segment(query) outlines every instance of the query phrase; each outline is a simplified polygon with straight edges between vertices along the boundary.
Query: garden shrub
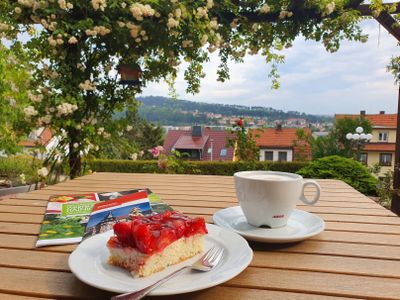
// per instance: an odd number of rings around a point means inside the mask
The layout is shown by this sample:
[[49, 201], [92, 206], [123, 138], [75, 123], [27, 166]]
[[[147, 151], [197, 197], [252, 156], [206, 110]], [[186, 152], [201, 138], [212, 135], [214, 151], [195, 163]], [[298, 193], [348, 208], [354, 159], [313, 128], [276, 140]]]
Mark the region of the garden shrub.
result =
[[[38, 177], [37, 170], [42, 166], [42, 161], [31, 156], [27, 155], [16, 155], [14, 156], [4, 157], [0, 157], [0, 178], [7, 179], [11, 181], [14, 186], [17, 185], [24, 184], [24, 181], [28, 184], [36, 183], [38, 181]], [[23, 181], [20, 176], [24, 173], [25, 180]]]
[[[248, 162], [240, 161], [236, 162], [228, 161], [185, 161], [185, 167], [182, 171], [182, 173], [190, 174], [209, 175], [226, 175], [230, 176], [239, 171], [252, 170], [269, 170], [289, 172], [295, 173], [296, 172], [308, 164], [308, 162]], [[159, 169], [155, 160], [141, 161], [117, 160], [111, 160], [100, 159], [87, 162], [89, 167], [92, 171], [103, 172], [115, 172], [138, 173], [163, 173], [163, 170]]]
[[330, 156], [318, 159], [312, 162], [298, 171], [297, 173], [305, 177], [313, 178], [337, 179], [342, 180], [364, 194], [371, 195], [376, 195], [377, 189], [378, 179], [375, 178], [363, 164], [353, 159], [341, 157], [342, 156]]
[[391, 205], [392, 198], [395, 191], [393, 189], [393, 185], [394, 173], [391, 169], [384, 174], [384, 176], [379, 182], [377, 186], [377, 194], [379, 198], [379, 203], [383, 206], [388, 209], [390, 209]]

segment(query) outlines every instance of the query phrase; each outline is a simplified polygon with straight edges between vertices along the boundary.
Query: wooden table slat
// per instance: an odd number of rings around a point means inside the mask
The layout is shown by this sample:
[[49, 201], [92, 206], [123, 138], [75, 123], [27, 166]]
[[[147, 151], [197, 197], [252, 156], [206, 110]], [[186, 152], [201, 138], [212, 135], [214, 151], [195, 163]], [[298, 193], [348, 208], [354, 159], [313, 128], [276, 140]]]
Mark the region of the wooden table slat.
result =
[[262, 289], [264, 288], [292, 292], [301, 292], [316, 293], [324, 295], [351, 297], [358, 297], [368, 299], [398, 299], [400, 292], [400, 288], [399, 279], [339, 274], [325, 273], [317, 273], [309, 271], [297, 271], [278, 269], [250, 267], [224, 285], [228, 286], [256, 288]]
[[[213, 288], [181, 296], [157, 297], [153, 299], [216, 299], [229, 300], [257, 298], [262, 299], [395, 299], [400, 300], [400, 218], [343, 182], [336, 180], [319, 180], [322, 190], [321, 199], [314, 208], [300, 204], [298, 208], [318, 215], [326, 221], [326, 231], [304, 242], [284, 245], [272, 245], [250, 242], [250, 246], [254, 249], [254, 259], [246, 270], [226, 283]], [[82, 284], [68, 269], [67, 258], [77, 245], [54, 246], [34, 248], [49, 195], [124, 190], [149, 187], [171, 206], [191, 216], [203, 216], [207, 222], [212, 222], [212, 214], [220, 209], [237, 205], [233, 177], [186, 175], [109, 173], [96, 173], [32, 192], [19, 194], [0, 203], [0, 299], [40, 299], [44, 298], [97, 299], [108, 299], [113, 294]], [[312, 195], [313, 191], [307, 188], [306, 195]]]
[[[387, 210], [373, 209], [375, 208], [361, 210], [354, 208], [330, 207], [315, 207], [311, 206], [299, 205], [298, 208], [309, 212], [316, 213], [334, 214], [357, 215], [391, 217], [395, 217], [397, 220], [397, 216], [391, 212]], [[45, 212], [45, 207], [20, 206], [8, 205], [0, 205], [0, 213], [15, 213], [36, 214], [43, 215]], [[196, 206], [196, 212], [201, 214], [205, 214], [212, 215], [222, 208], [208, 207], [202, 207]], [[186, 202], [181, 205], [174, 205], [177, 209], [182, 211], [193, 210], [193, 207], [190, 202]], [[235, 206], [237, 205], [227, 205], [224, 207]], [[166, 201], [169, 204], [173, 205], [172, 202]]]
[[[171, 205], [178, 206], [206, 207], [219, 208], [219, 209], [239, 205], [236, 200], [226, 201], [210, 200], [193, 198], [185, 199], [176, 199], [172, 197], [162, 197], [164, 201]], [[357, 208], [358, 210], [369, 209], [374, 209], [377, 211], [383, 211], [388, 212], [385, 208], [378, 204], [374, 202], [369, 202], [359, 203], [355, 204], [351, 202], [336, 202], [330, 201], [326, 202], [322, 200], [318, 203], [318, 208]], [[46, 196], [46, 199], [27, 199], [11, 198], [0, 201], [0, 205], [29, 206], [46, 207], [48, 201]], [[306, 208], [306, 205], [299, 202], [297, 206], [302, 209]]]
[[[379, 277], [400, 278], [400, 261], [394, 260], [381, 260], [369, 258], [361, 258], [298, 253], [273, 252], [257, 251], [255, 257], [250, 266], [254, 267], [271, 268], [289, 270], [313, 271], [317, 272], [347, 274]], [[0, 257], [2, 257], [0, 264], [1, 267], [7, 267], [28, 269], [60, 271], [69, 272], [68, 262], [67, 264], [69, 253], [45, 252], [26, 250], [22, 250], [0, 249]]]

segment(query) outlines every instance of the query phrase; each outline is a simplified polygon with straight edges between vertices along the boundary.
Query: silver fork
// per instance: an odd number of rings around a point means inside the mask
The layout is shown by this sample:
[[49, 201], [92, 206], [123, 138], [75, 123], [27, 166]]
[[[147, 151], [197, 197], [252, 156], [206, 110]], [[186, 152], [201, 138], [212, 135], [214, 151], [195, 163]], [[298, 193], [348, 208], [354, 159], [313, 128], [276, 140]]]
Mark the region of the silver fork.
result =
[[201, 271], [206, 272], [212, 270], [220, 261], [222, 259], [224, 250], [222, 248], [214, 246], [210, 249], [200, 258], [196, 262], [191, 265], [182, 267], [174, 272], [163, 278], [151, 285], [141, 290], [124, 294], [118, 295], [111, 298], [111, 300], [136, 300], [141, 299], [145, 296], [150, 292], [187, 268], [192, 269], [197, 271]]

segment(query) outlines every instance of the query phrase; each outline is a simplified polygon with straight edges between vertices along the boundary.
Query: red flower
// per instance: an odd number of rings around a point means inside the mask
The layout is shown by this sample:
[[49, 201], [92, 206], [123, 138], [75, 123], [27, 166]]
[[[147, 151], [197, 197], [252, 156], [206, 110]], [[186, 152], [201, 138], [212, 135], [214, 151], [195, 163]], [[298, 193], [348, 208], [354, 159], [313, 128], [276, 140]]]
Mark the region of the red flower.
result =
[[243, 119], [240, 119], [236, 121], [237, 126], [242, 127], [244, 126], [244, 122]]

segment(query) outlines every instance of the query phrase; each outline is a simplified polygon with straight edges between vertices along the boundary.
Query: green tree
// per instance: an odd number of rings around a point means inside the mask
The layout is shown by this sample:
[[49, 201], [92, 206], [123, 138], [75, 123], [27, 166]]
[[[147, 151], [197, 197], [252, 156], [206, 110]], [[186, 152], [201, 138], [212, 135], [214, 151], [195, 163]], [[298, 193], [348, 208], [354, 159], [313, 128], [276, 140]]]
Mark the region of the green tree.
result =
[[364, 133], [372, 133], [372, 125], [370, 121], [365, 118], [361, 117], [356, 118], [352, 118], [344, 117], [346, 118], [337, 119], [332, 133], [335, 136], [336, 140], [340, 146], [342, 155], [348, 157], [354, 157], [354, 152], [358, 150], [356, 148], [355, 142], [347, 139], [346, 136], [349, 133], [355, 133], [357, 127], [361, 126], [364, 130]]
[[[68, 158], [71, 178], [82, 172], [82, 156], [94, 154], [127, 126], [127, 121], [122, 119], [117, 122], [112, 119], [113, 112], [135, 104], [135, 97], [148, 82], [163, 79], [173, 85], [181, 61], [189, 62], [184, 77], [188, 84], [187, 91], [191, 93], [199, 92], [201, 79], [205, 76], [202, 65], [209, 60], [209, 53], [217, 51], [222, 61], [217, 71], [219, 81], [229, 80], [228, 61], [242, 62], [244, 55], [262, 53], [271, 67], [270, 76], [273, 87], [279, 87], [277, 65], [283, 62], [282, 50], [291, 46], [298, 35], [308, 39], [322, 42], [328, 51], [337, 51], [343, 39], [361, 41], [366, 40], [358, 25], [361, 17], [357, 9], [362, 0], [259, 1], [251, 0], [242, 1], [184, 0], [142, 0], [138, 2], [131, 0], [5, 0], [0, 2], [0, 35], [15, 42], [19, 33], [28, 33], [32, 36], [25, 46], [30, 52], [35, 65], [33, 76], [39, 87], [32, 93], [41, 99], [26, 106], [25, 116], [36, 126], [48, 126], [61, 138], [57, 152], [52, 156], [55, 160]], [[120, 86], [117, 71], [119, 64], [140, 64], [143, 71], [142, 86]], [[379, 1], [373, 1], [374, 9], [381, 9]]]
[[315, 138], [312, 137], [310, 140], [311, 148], [311, 155], [313, 160], [316, 159], [328, 156], [335, 155], [342, 155], [342, 151], [336, 137], [332, 134], [331, 133], [326, 136], [319, 137]]
[[389, 65], [387, 67], [388, 71], [390, 71], [393, 75], [397, 84], [400, 84], [400, 56], [396, 57], [392, 57], [392, 58]]
[[21, 49], [20, 44], [17, 44], [10, 50], [0, 43], [0, 151], [9, 154], [14, 154], [20, 150], [18, 144], [21, 139], [25, 138], [30, 128], [29, 123], [25, 120], [24, 109], [29, 101], [31, 85], [29, 70], [31, 66], [26, 62], [28, 61], [26, 53]]
[[243, 119], [239, 119], [233, 126], [233, 128], [230, 132], [235, 136], [228, 139], [227, 143], [227, 147], [232, 147], [234, 150], [234, 157], [239, 161], [252, 161], [254, 162], [259, 160], [259, 149], [256, 144], [255, 139], [257, 133], [251, 130], [249, 130], [245, 127], [245, 123]]
[[[354, 141], [349, 141], [346, 137], [347, 133], [355, 133], [356, 128], [360, 126], [364, 129], [364, 133], [368, 133], [372, 132], [372, 126], [370, 122], [366, 119], [362, 117], [354, 118], [345, 117], [340, 119], [336, 120], [334, 127], [328, 135], [323, 137], [311, 138], [310, 140], [312, 152], [312, 158], [315, 159], [321, 158], [326, 156], [337, 155], [347, 157], [355, 157], [358, 151], [357, 146]], [[362, 149], [362, 146], [359, 148]]]
[[139, 116], [138, 116], [137, 111], [133, 109], [129, 109], [121, 116], [128, 124], [124, 131], [119, 133], [117, 136], [111, 138], [112, 142], [105, 144], [99, 152], [97, 156], [101, 158], [118, 159], [151, 159], [152, 157], [148, 150], [152, 148], [163, 144], [164, 134], [163, 128], [148, 122]]
[[309, 159], [309, 155], [310, 141], [312, 138], [311, 134], [308, 132], [303, 128], [300, 128], [296, 130], [296, 138], [293, 142], [292, 147], [295, 149], [294, 154], [294, 160], [297, 161], [306, 161]]
[[160, 145], [163, 145], [164, 137], [164, 131], [162, 127], [153, 123], [150, 123], [145, 120], [132, 111], [127, 111], [126, 118], [132, 129], [125, 133], [124, 137], [128, 139], [132, 144], [135, 144], [138, 150], [136, 153], [142, 154], [138, 156], [145, 159], [151, 159], [152, 157], [148, 150]]

